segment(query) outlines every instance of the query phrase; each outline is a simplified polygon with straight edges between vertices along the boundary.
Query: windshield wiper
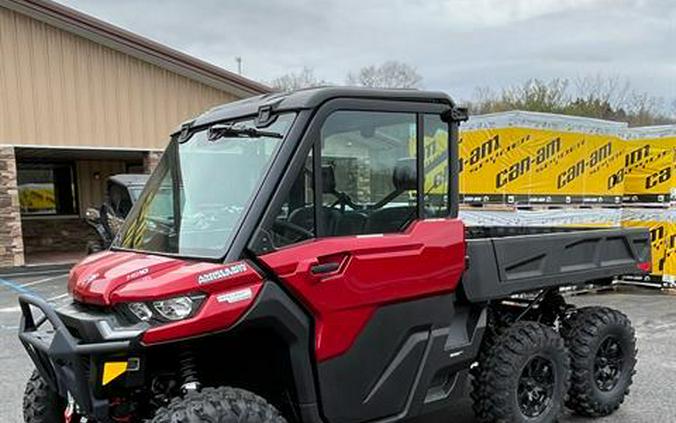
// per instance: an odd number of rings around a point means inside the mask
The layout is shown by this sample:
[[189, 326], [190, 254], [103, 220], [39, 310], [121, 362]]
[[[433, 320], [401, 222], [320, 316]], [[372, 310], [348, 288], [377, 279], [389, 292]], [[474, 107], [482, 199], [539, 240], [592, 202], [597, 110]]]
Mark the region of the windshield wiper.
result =
[[264, 137], [277, 138], [282, 139], [283, 135], [276, 132], [259, 130], [259, 129], [242, 125], [230, 124], [229, 125], [223, 124], [218, 124], [211, 126], [208, 130], [208, 137], [209, 141], [215, 141], [221, 138], [231, 137], [246, 138], [259, 138]]

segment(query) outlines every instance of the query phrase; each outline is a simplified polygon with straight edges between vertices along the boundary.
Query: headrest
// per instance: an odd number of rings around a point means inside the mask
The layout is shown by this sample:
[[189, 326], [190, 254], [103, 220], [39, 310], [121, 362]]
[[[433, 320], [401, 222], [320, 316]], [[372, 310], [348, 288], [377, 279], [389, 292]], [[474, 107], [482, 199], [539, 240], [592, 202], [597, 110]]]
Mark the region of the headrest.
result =
[[336, 192], [336, 185], [334, 167], [333, 165], [322, 165], [322, 192], [331, 194]]
[[398, 160], [395, 166], [393, 174], [393, 184], [396, 190], [400, 191], [417, 190], [417, 165], [416, 158], [403, 158]]

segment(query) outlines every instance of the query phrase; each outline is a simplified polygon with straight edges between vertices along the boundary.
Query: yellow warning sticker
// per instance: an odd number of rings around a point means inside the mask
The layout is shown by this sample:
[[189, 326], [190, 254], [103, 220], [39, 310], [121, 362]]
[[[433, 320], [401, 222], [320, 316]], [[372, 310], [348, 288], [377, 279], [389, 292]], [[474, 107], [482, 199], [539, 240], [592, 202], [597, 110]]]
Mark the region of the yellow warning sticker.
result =
[[127, 371], [128, 363], [129, 362], [125, 361], [123, 362], [108, 362], [104, 364], [102, 380], [103, 387]]

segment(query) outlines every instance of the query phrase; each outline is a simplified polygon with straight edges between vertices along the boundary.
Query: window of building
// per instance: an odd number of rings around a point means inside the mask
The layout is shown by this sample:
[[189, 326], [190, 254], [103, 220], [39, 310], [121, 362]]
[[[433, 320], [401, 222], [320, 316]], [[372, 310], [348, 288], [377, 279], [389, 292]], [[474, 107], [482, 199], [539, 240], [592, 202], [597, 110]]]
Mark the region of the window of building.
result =
[[17, 180], [18, 184], [20, 208], [22, 215], [72, 215], [77, 213], [74, 167], [70, 164], [26, 163], [17, 163]]
[[323, 221], [323, 233], [330, 236], [382, 233], [401, 231], [417, 217], [416, 114], [358, 111], [339, 111], [331, 115], [324, 123], [321, 134], [322, 191], [321, 198]]
[[449, 207], [449, 141], [448, 124], [442, 120], [440, 116], [428, 114], [424, 116], [423, 126], [424, 128], [424, 172], [425, 176], [424, 187], [424, 193], [425, 211], [426, 217], [447, 217], [450, 210]]

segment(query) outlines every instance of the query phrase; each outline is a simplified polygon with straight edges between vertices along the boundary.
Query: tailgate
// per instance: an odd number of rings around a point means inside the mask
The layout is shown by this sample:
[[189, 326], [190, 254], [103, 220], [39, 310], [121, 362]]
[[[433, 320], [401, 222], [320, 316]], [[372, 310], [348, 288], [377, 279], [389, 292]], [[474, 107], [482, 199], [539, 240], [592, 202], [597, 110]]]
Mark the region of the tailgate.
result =
[[474, 302], [502, 298], [518, 293], [553, 287], [579, 284], [601, 279], [613, 278], [621, 275], [642, 274], [649, 270], [650, 256], [650, 236], [648, 230], [643, 228], [629, 229], [615, 229], [587, 230], [495, 238], [473, 239], [467, 240], [467, 250], [469, 265], [463, 277], [463, 286], [469, 300]]

